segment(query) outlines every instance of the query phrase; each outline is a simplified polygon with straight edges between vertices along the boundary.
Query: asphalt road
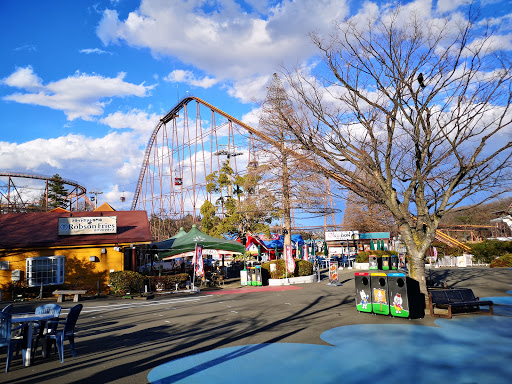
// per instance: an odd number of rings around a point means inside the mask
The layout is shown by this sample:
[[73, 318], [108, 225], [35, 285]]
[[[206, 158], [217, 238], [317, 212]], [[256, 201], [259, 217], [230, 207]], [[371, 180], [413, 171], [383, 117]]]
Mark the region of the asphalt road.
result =
[[[416, 324], [434, 326], [434, 319], [427, 315], [421, 319], [392, 318], [356, 312], [355, 305], [354, 270], [340, 271], [341, 286], [329, 286], [326, 280], [316, 283], [293, 286], [300, 289], [258, 292], [258, 286], [251, 291], [236, 283], [227, 285], [220, 291], [203, 292], [196, 294], [185, 293], [158, 295], [152, 300], [106, 299], [85, 299], [81, 302], [84, 307], [77, 324], [76, 357], [72, 358], [67, 341], [65, 345], [65, 362], [60, 364], [57, 353], [44, 360], [39, 353], [31, 367], [22, 367], [21, 356], [14, 357], [9, 373], [3, 373], [5, 361], [5, 350], [0, 355], [0, 382], [25, 384], [30, 383], [147, 383], [147, 376], [150, 370], [168, 361], [218, 348], [263, 343], [304, 343], [326, 345], [319, 337], [324, 331], [337, 327], [354, 324]], [[472, 288], [478, 297], [504, 296], [511, 289], [512, 269], [474, 268], [433, 270], [431, 278], [438, 283], [445, 283], [449, 286]], [[13, 313], [33, 311], [41, 302], [15, 303]], [[74, 303], [66, 300], [63, 304], [62, 318]]]

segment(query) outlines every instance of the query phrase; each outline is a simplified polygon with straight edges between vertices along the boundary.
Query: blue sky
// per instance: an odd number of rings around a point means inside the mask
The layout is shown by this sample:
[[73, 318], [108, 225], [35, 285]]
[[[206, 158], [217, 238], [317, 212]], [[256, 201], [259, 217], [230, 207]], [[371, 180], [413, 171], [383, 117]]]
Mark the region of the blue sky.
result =
[[[327, 32], [333, 20], [356, 14], [364, 8], [361, 1], [335, 0], [271, 1], [127, 0], [70, 1], [62, 0], [2, 0], [0, 4], [0, 43], [2, 54], [0, 62], [0, 171], [52, 175], [56, 173], [67, 179], [75, 180], [89, 189], [103, 190], [102, 200], [119, 207], [119, 196], [126, 194], [128, 202], [135, 187], [147, 141], [159, 118], [189, 92], [257, 128], [257, 101], [263, 100], [270, 77], [283, 65], [288, 68], [313, 61], [315, 50], [307, 36], [311, 31]], [[509, 0], [482, 1], [484, 14], [503, 20], [505, 41], [511, 46], [512, 5]], [[455, 12], [463, 0], [444, 2], [419, 0], [406, 3], [433, 17], [439, 12]]]

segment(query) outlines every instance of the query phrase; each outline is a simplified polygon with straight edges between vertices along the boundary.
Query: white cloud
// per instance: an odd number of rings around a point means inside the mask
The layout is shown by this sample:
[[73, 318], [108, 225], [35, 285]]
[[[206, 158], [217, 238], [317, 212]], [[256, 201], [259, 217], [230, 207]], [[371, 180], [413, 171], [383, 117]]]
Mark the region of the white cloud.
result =
[[[104, 187], [112, 184], [112, 180], [129, 183], [137, 179], [142, 161], [143, 153], [139, 148], [141, 138], [130, 132], [118, 133], [114, 132], [100, 138], [93, 138], [78, 134], [74, 134], [48, 139], [37, 139], [18, 144], [14, 143], [0, 142], [0, 163], [5, 170], [51, 175], [58, 173], [66, 179], [74, 180], [87, 188], [98, 187]], [[89, 185], [93, 179], [95, 185]]]
[[[277, 6], [267, 9], [265, 14], [249, 13], [234, 2], [197, 0], [193, 1], [178, 0], [173, 2], [143, 0], [139, 8], [129, 13], [127, 19], [121, 20], [116, 10], [106, 10], [97, 28], [97, 34], [105, 45], [123, 43], [136, 47], [149, 47], [155, 56], [169, 55], [212, 75], [218, 81], [235, 81], [232, 93], [244, 101], [251, 100], [253, 95], [247, 94], [244, 90], [246, 79], [261, 76], [270, 76], [281, 63], [293, 64], [310, 56], [315, 50], [307, 34], [314, 30], [328, 31], [333, 19], [346, 16], [349, 11], [346, 0], [325, 0], [283, 1]], [[252, 8], [261, 12], [264, 9], [257, 4]]]
[[467, 0], [438, 0], [437, 3], [437, 11], [440, 13], [447, 13], [455, 10], [460, 6], [464, 5], [468, 5], [469, 1]]
[[145, 136], [148, 136], [156, 126], [161, 116], [154, 114], [149, 114], [144, 111], [134, 109], [129, 112], [125, 113], [118, 111], [107, 116], [98, 121], [115, 129], [120, 129], [129, 128], [136, 132]]
[[37, 90], [43, 88], [42, 79], [35, 74], [31, 66], [28, 66], [24, 68], [17, 68], [16, 71], [6, 78], [2, 79], [2, 83], [12, 87], [20, 88], [30, 90]]
[[259, 76], [235, 81], [233, 86], [228, 89], [228, 94], [239, 99], [245, 103], [257, 100], [262, 100], [265, 98], [267, 91], [266, 86], [267, 86], [272, 75], [264, 76]]
[[173, 70], [170, 74], [163, 79], [168, 82], [185, 83], [194, 86], [204, 88], [209, 88], [217, 83], [216, 79], [206, 76], [201, 79], [196, 78], [193, 72], [189, 71], [179, 70]]
[[95, 49], [83, 49], [79, 50], [80, 53], [89, 54], [109, 54], [111, 55], [113, 53], [106, 51], [102, 50], [98, 48], [93, 48]]
[[12, 74], [1, 81], [5, 84], [25, 90], [25, 93], [16, 93], [2, 97], [3, 99], [20, 103], [44, 106], [54, 109], [63, 111], [66, 115], [68, 120], [73, 120], [79, 118], [91, 121], [93, 116], [98, 116], [102, 114], [104, 105], [103, 99], [115, 97], [125, 97], [130, 96], [145, 97], [154, 86], [137, 85], [123, 81], [127, 74], [121, 72], [116, 78], [111, 78], [77, 72], [72, 76], [43, 85], [42, 80], [34, 72], [30, 66], [25, 68], [19, 68]]

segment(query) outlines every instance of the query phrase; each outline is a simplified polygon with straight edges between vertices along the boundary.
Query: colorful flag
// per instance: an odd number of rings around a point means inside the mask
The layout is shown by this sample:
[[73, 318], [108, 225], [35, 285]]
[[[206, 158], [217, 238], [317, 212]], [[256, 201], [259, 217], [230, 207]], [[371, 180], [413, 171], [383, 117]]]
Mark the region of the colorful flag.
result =
[[307, 261], [308, 261], [309, 257], [308, 256], [308, 246], [307, 244], [303, 244], [303, 259]]
[[193, 263], [195, 260], [195, 272], [196, 276], [201, 276], [201, 278], [204, 274], [204, 267], [203, 263], [202, 250], [203, 250], [202, 246], [197, 246], [196, 244], [196, 248], [193, 260]]
[[293, 258], [292, 250], [292, 246], [290, 245], [286, 245], [284, 246], [285, 256], [285, 261], [288, 273], [293, 273], [295, 269], [295, 262]]

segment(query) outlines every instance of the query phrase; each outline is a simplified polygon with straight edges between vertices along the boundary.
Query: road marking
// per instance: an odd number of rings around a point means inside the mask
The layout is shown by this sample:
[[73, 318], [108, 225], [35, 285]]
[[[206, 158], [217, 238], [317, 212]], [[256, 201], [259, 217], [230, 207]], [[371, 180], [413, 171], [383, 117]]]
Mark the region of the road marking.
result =
[[[87, 313], [104, 312], [127, 309], [131, 309], [135, 307], [146, 307], [168, 305], [175, 305], [178, 303], [192, 303], [197, 302], [210, 297], [211, 296], [201, 296], [203, 297], [190, 298], [174, 299], [145, 302], [131, 302], [119, 304], [103, 305], [91, 307], [84, 307], [80, 313]], [[68, 311], [68, 309], [63, 309], [63, 312]], [[177, 307], [173, 307], [174, 310]]]

